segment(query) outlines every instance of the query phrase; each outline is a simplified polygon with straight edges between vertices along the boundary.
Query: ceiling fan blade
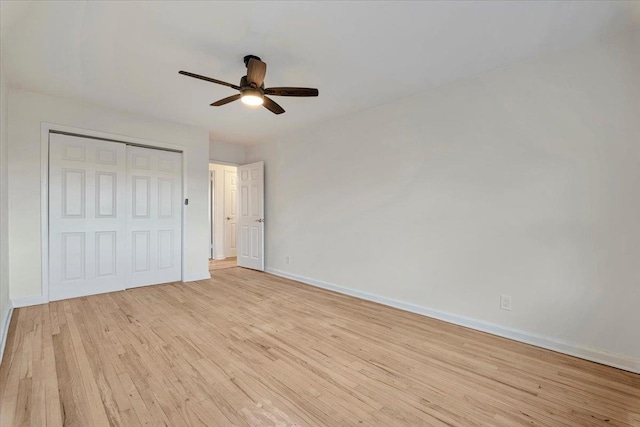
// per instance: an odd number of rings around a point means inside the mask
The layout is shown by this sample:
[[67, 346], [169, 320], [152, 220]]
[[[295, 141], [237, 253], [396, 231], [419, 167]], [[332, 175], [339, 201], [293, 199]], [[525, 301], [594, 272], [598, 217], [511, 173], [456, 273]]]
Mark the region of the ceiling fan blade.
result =
[[268, 95], [280, 96], [299, 97], [315, 97], [319, 95], [318, 89], [312, 88], [285, 87], [284, 87], [272, 87], [264, 90], [264, 93]]
[[179, 71], [179, 74], [195, 78], [214, 83], [230, 87], [237, 90], [240, 90], [240, 87], [236, 85], [219, 80], [199, 75], [185, 71]]
[[264, 96], [264, 101], [263, 106], [275, 114], [281, 114], [285, 112], [285, 111], [281, 106], [271, 99], [266, 96]]
[[248, 63], [247, 70], [247, 79], [249, 83], [254, 83], [258, 89], [263, 85], [267, 64], [255, 58], [251, 58]]
[[221, 106], [237, 100], [241, 98], [241, 94], [236, 94], [217, 101], [209, 105], [214, 106]]

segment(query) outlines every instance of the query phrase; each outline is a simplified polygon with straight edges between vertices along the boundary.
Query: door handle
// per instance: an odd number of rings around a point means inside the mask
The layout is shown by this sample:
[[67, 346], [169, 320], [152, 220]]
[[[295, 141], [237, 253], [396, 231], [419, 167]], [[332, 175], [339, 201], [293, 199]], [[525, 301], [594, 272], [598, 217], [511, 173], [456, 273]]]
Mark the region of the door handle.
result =
[[226, 217], [227, 220], [231, 220], [233, 218], [231, 217]]
[[261, 223], [263, 223], [266, 221], [263, 219], [258, 219], [254, 221]]

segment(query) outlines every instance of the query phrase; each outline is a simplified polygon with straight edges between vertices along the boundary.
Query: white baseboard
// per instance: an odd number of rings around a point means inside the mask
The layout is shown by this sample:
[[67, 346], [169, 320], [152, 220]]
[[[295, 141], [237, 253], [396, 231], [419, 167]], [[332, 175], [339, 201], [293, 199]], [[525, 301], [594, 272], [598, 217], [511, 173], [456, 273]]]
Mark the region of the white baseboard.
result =
[[0, 362], [2, 362], [8, 336], [8, 331], [13, 311], [13, 307], [14, 306], [10, 305], [6, 315], [4, 321], [2, 329], [2, 333], [0, 345]]
[[[11, 299], [12, 307], [18, 308], [23, 307], [45, 304], [49, 302], [44, 296], [33, 296], [27, 297], [15, 298]], [[187, 282], [212, 279], [208, 270], [206, 273], [199, 274], [188, 276], [184, 278], [183, 282]], [[60, 299], [66, 299], [64, 298], [57, 298]]]
[[274, 269], [267, 268], [265, 271], [274, 275], [290, 279], [310, 285], [363, 299], [455, 324], [550, 350], [617, 368], [636, 373], [640, 373], [640, 360], [632, 357], [610, 353], [603, 350], [590, 348], [574, 343], [507, 327], [418, 305], [336, 285], [318, 280]]
[[49, 302], [44, 296], [32, 296], [30, 297], [12, 298], [11, 301], [13, 307], [16, 308], [31, 306], [36, 305], [45, 304]]

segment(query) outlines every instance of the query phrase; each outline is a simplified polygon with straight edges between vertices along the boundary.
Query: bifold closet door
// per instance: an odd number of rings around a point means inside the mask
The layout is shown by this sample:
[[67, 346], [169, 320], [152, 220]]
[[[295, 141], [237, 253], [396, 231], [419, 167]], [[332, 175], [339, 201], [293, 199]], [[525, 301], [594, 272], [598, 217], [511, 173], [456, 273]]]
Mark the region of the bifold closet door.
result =
[[178, 153], [146, 148], [127, 146], [127, 183], [126, 224], [127, 244], [129, 251], [127, 288], [179, 281], [181, 280], [182, 216], [182, 154]]
[[125, 208], [124, 197], [126, 189], [126, 148], [125, 144], [58, 134], [50, 134], [49, 193], [49, 299], [56, 300], [120, 290], [126, 287], [126, 259]]

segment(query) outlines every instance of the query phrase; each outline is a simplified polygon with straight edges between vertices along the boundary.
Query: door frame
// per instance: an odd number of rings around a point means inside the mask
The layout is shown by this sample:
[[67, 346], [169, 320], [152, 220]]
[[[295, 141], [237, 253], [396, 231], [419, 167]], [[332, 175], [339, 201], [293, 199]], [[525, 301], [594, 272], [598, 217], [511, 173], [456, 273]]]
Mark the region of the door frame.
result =
[[210, 260], [216, 260], [215, 241], [215, 210], [217, 198], [215, 193], [216, 175], [216, 171], [209, 168], [209, 236], [209, 250]]
[[[41, 122], [41, 129], [41, 258], [41, 290], [43, 303], [50, 301], [49, 290], [49, 163], [49, 134], [53, 132], [88, 138], [105, 140], [129, 145], [174, 151], [182, 153], [182, 193], [184, 199], [188, 199], [187, 184], [188, 180], [187, 159], [187, 148], [179, 145], [110, 133], [51, 123]], [[186, 206], [182, 202], [182, 238], [181, 281], [185, 280], [185, 271], [187, 247], [186, 234], [187, 225], [186, 220], [187, 215]]]

